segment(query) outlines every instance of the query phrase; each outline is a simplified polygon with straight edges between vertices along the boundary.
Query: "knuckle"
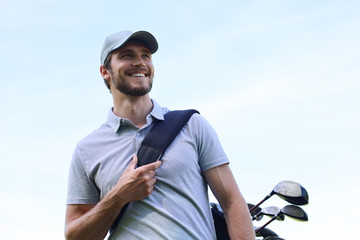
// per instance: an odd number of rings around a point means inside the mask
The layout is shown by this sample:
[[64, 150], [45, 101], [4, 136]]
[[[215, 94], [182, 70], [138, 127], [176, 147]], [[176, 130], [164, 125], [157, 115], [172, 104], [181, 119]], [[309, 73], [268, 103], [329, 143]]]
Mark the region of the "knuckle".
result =
[[145, 172], [143, 168], [137, 168], [136, 170], [138, 171], [136, 171], [138, 176], [143, 175]]
[[148, 189], [147, 187], [146, 193], [148, 197], [152, 192], [153, 190], [153, 187], [149, 187]]
[[148, 181], [149, 180], [147, 176], [142, 176], [140, 179], [142, 183], [143, 181], [146, 185]]

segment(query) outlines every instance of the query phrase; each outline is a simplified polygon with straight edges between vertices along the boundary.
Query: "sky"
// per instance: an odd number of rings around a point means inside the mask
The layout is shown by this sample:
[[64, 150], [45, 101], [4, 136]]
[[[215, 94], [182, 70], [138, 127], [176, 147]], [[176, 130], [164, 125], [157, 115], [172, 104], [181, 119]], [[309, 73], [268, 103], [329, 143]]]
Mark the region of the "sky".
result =
[[[357, 216], [359, 209], [360, 131], [360, 82], [360, 3], [354, 0], [250, 1], [227, 0], [219, 1], [119, 1], [1, 0], [0, 5], [0, 112], [0, 161], [1, 165], [0, 184], [0, 239], [63, 239], [68, 170], [72, 154], [77, 142], [103, 123], [112, 104], [112, 99], [104, 84], [99, 72], [100, 50], [105, 36], [121, 30], [147, 30], [155, 35], [159, 43], [159, 51], [152, 56], [155, 67], [155, 82], [150, 96], [162, 105], [174, 109], [196, 108], [210, 122], [215, 129], [231, 162], [230, 166], [247, 203], [257, 203], [282, 180], [297, 181], [309, 192], [309, 204], [301, 207], [308, 213], [309, 222], [298, 222], [288, 218], [283, 222], [275, 222], [268, 226], [284, 239], [351, 239], [360, 222]], [[262, 207], [288, 205], [285, 201], [273, 195]], [[260, 227], [268, 218], [254, 223]]]

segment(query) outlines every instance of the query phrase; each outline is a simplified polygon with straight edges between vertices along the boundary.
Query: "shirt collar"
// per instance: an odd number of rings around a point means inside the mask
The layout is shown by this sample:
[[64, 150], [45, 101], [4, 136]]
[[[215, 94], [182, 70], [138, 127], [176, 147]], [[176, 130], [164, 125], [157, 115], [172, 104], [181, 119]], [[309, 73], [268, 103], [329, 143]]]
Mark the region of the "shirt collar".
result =
[[[151, 99], [153, 103], [153, 107], [152, 111], [148, 114], [146, 119], [149, 125], [152, 122], [148, 120], [152, 117], [158, 120], [164, 120], [164, 114], [163, 109], [155, 100]], [[114, 108], [110, 108], [109, 113], [108, 111], [107, 122], [113, 130], [115, 132], [117, 132], [121, 125], [121, 124], [123, 121], [121, 120], [125, 119], [114, 114], [112, 110]]]

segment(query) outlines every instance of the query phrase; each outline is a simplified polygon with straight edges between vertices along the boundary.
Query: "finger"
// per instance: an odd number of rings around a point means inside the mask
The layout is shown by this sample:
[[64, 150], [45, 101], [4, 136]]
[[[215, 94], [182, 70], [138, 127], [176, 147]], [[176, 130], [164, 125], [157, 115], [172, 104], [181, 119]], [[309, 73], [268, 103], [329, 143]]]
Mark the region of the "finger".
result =
[[153, 171], [148, 171], [150, 172], [145, 172], [143, 175], [143, 180], [144, 178], [145, 182], [149, 182], [148, 181], [155, 177], [155, 172]]
[[154, 171], [160, 167], [161, 165], [161, 161], [157, 161], [146, 165], [144, 165], [139, 168], [143, 168], [141, 169], [146, 172], [149, 171]]
[[156, 178], [152, 178], [152, 179], [148, 181], [149, 186], [154, 186], [156, 182]]
[[146, 195], [149, 196], [153, 191], [155, 186], [156, 180], [154, 177], [153, 179], [152, 179], [148, 182], [147, 183], [143, 189]]
[[155, 176], [155, 171], [149, 171], [148, 173], [149, 179], [156, 177]]

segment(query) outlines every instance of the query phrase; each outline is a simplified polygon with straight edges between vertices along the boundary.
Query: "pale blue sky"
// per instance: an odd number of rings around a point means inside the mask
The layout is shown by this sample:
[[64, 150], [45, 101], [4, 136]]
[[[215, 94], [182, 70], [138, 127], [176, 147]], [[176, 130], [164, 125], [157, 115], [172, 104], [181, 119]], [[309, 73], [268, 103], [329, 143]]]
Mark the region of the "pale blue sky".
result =
[[[138, 1], [129, 4], [118, 1], [2, 0], [0, 4], [0, 67], [0, 129], [1, 186], [0, 197], [0, 239], [63, 239], [64, 217], [68, 167], [76, 142], [103, 123], [112, 102], [98, 71], [100, 50], [104, 37], [119, 30], [148, 30], [156, 36], [160, 47], [154, 58], [156, 73], [154, 87], [151, 96], [162, 105], [173, 109], [196, 108], [206, 117], [216, 130], [231, 161], [231, 167], [243, 194], [248, 202], [255, 203], [263, 198], [281, 180], [299, 181], [310, 193], [310, 204], [303, 207], [309, 216], [309, 223], [299, 223], [287, 218], [285, 222], [272, 223], [269, 227], [286, 239], [350, 239], [359, 222], [357, 215], [360, 211], [357, 201], [360, 196], [358, 188], [360, 164], [359, 114], [360, 66], [360, 3], [356, 1], [181, 1]], [[277, 205], [282, 207], [287, 204], [275, 196], [263, 206]]]

